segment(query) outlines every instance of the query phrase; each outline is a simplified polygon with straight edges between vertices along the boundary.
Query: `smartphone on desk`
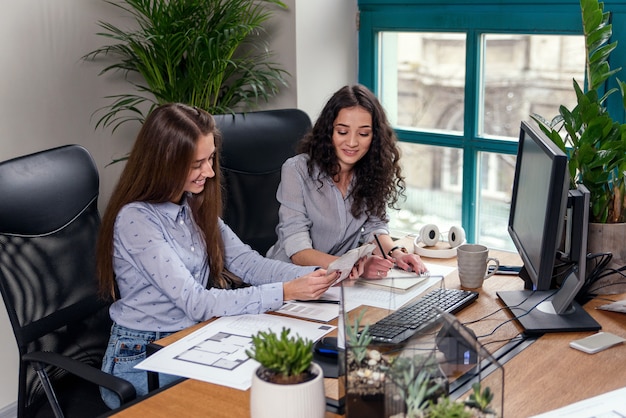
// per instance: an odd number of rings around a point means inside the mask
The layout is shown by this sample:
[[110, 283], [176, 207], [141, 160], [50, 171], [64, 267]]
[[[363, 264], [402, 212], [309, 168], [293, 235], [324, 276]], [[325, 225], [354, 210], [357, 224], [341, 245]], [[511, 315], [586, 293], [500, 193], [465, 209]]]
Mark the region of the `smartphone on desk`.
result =
[[[521, 266], [514, 266], [500, 265], [497, 270], [495, 274], [502, 275], [513, 275], [518, 276], [521, 270]], [[496, 266], [494, 265], [489, 265], [488, 270], [489, 273], [493, 272]]]
[[618, 344], [623, 343], [626, 339], [611, 333], [605, 332], [600, 332], [584, 338], [571, 341], [569, 345], [573, 348], [577, 349], [586, 353], [593, 354]]

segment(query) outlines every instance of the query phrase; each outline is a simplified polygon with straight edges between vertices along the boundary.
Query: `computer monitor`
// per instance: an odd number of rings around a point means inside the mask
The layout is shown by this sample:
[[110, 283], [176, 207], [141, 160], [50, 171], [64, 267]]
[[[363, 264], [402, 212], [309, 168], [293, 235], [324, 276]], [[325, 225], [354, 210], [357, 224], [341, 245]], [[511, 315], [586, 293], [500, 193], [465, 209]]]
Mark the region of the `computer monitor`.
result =
[[552, 279], [556, 253], [562, 236], [569, 187], [568, 158], [552, 141], [535, 130], [526, 122], [522, 122], [520, 132], [517, 158], [508, 226], [509, 233], [523, 261], [523, 270], [521, 274], [525, 280], [526, 288], [534, 290], [547, 290], [554, 287]]
[[[525, 291], [501, 291], [496, 293], [528, 333], [563, 331], [595, 330], [601, 327], [573, 300], [585, 282], [589, 201], [589, 191], [582, 186], [570, 191], [569, 184], [568, 157], [551, 140], [540, 131], [532, 128], [528, 123], [522, 121], [520, 133], [508, 229], [523, 262], [523, 267], [520, 275], [525, 283]], [[554, 278], [556, 260], [566, 260], [571, 269], [565, 278], [559, 282]]]

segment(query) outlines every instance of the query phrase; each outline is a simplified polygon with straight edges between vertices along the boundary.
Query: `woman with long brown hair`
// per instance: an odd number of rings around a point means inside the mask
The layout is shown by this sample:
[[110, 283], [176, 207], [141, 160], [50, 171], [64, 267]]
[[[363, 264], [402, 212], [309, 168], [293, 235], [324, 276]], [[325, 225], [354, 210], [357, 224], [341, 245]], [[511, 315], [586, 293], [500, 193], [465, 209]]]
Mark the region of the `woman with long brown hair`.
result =
[[[242, 242], [219, 217], [222, 209], [219, 158], [221, 139], [212, 116], [202, 110], [181, 104], [165, 104], [151, 112], [141, 129], [102, 219], [98, 245], [97, 265], [102, 295], [114, 299], [109, 311], [113, 322], [109, 346], [103, 361], [103, 370], [131, 381], [140, 395], [147, 393], [146, 372], [132, 368], [145, 357], [145, 348], [148, 343], [212, 317], [263, 312], [280, 308], [285, 300], [319, 298], [336, 279], [337, 274], [326, 275], [326, 271], [315, 267], [301, 267], [263, 257]], [[103, 399], [111, 408], [120, 404], [113, 393], [102, 390]], [[173, 376], [160, 376], [161, 385], [171, 380]]]

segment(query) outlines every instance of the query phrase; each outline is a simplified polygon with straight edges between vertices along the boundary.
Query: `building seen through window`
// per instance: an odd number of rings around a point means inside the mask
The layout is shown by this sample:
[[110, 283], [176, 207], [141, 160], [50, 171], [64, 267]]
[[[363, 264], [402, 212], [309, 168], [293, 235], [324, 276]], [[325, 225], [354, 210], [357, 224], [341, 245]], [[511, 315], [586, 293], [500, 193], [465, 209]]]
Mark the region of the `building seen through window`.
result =
[[[535, 113], [549, 119], [556, 115], [560, 103], [572, 108], [576, 101], [572, 86], [574, 77], [581, 85], [584, 77], [584, 45], [582, 36], [522, 34], [481, 34], [475, 48], [468, 48], [468, 37], [463, 33], [423, 32], [380, 32], [378, 68], [379, 80], [378, 94], [402, 142], [402, 163], [407, 185], [407, 200], [401, 203], [401, 210], [391, 212], [391, 227], [396, 233], [417, 232], [422, 225], [433, 222], [443, 231], [454, 225], [461, 225], [463, 205], [474, 205], [475, 241], [494, 248], [513, 249], [507, 230], [512, 181], [514, 176], [516, 144], [522, 120], [531, 121], [530, 115]], [[464, 171], [475, 173], [473, 179], [464, 179]], [[473, 193], [464, 192], [464, 185], [472, 184]], [[476, 164], [471, 171], [466, 169], [466, 164]]]

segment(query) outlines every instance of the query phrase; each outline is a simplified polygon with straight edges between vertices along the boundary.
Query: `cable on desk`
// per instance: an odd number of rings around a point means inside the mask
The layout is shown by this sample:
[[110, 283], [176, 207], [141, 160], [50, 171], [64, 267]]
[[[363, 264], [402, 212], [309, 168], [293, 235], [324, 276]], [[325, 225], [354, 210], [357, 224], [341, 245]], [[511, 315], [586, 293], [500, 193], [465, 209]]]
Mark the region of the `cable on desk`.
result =
[[522, 332], [518, 332], [516, 335], [510, 338], [498, 340], [489, 341], [481, 344], [484, 346], [488, 346], [487, 345], [505, 342], [507, 342], [524, 341], [526, 338]]
[[480, 318], [470, 321], [463, 322], [463, 325], [466, 325], [476, 323], [486, 319], [493, 315], [497, 313], [505, 310], [507, 308], [502, 307]]
[[[489, 333], [478, 336], [475, 338], [484, 338], [492, 335], [501, 327], [508, 323], [523, 317], [527, 315], [540, 304], [552, 296], [554, 294], [551, 292], [540, 300], [524, 313], [520, 315], [515, 315], [511, 318], [503, 322], [498, 325]], [[529, 297], [535, 293], [531, 292], [525, 299], [518, 304], [513, 306], [508, 307], [508, 311], [509, 309], [512, 315], [513, 313], [512, 308], [518, 307], [527, 301]]]
[[577, 302], [584, 304], [589, 300], [597, 296], [597, 294], [590, 292], [591, 287], [598, 281], [606, 277], [617, 274], [623, 278], [623, 280], [607, 284], [595, 289], [597, 290], [616, 285], [626, 283], [626, 265], [616, 269], [607, 267], [609, 264], [613, 257], [612, 253], [596, 253], [587, 255], [587, 264], [592, 266], [590, 272], [587, 276], [584, 284], [576, 298]]

